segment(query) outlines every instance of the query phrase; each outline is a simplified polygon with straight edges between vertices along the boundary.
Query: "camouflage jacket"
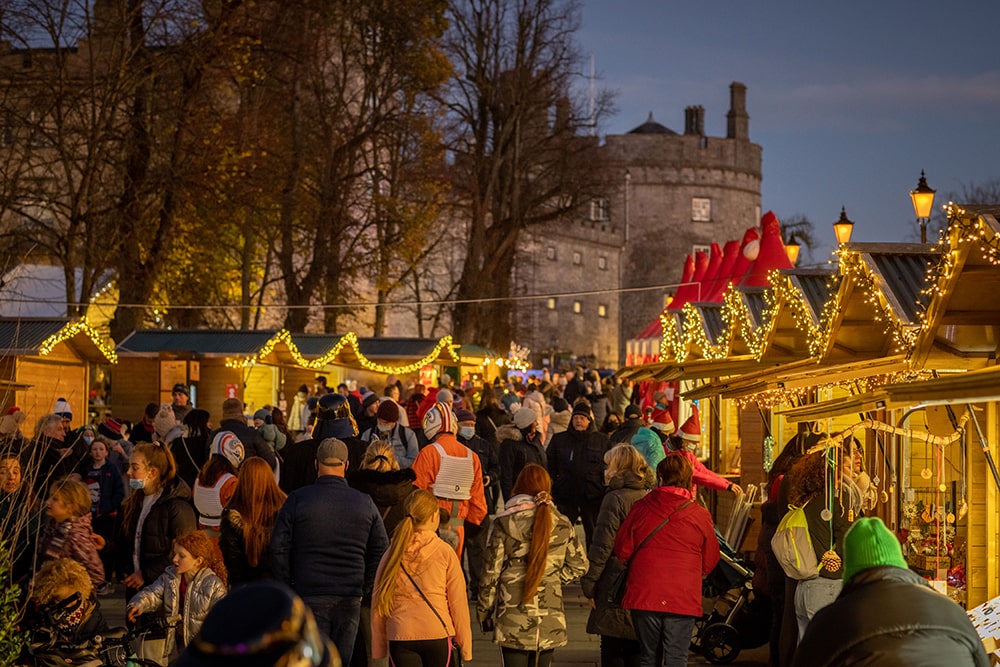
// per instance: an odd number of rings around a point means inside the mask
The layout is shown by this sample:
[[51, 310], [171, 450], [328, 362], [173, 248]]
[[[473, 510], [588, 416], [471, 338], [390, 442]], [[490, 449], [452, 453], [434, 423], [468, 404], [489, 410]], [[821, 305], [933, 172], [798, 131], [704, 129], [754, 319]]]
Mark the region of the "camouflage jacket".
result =
[[492, 618], [495, 624], [495, 641], [502, 647], [533, 651], [557, 648], [567, 643], [567, 632], [563, 606], [562, 585], [584, 574], [588, 566], [586, 554], [573, 527], [567, 519], [552, 507], [553, 525], [549, 544], [548, 561], [536, 595], [529, 601], [523, 601], [523, 588], [535, 512], [534, 502], [527, 496], [516, 496], [506, 503], [505, 510], [494, 519], [489, 537], [485, 570], [481, 581], [477, 612], [480, 620]]

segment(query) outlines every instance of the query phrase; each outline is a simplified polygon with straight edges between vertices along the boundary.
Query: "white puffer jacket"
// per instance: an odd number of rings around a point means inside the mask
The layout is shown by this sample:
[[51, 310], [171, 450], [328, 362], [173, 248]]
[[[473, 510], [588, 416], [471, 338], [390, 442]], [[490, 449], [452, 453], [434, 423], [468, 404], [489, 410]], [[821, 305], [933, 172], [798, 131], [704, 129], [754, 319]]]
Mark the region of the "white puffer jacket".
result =
[[[176, 644], [176, 627], [180, 627], [185, 646], [198, 634], [206, 616], [214, 604], [227, 594], [227, 586], [212, 570], [206, 567], [197, 572], [187, 587], [183, 609], [179, 609], [181, 575], [177, 574], [175, 566], [170, 565], [160, 577], [137, 593], [128, 603], [128, 608], [138, 608], [142, 614], [152, 613], [162, 609], [170, 623], [166, 639], [162, 664], [166, 664], [174, 654]], [[175, 623], [179, 614], [180, 624]]]

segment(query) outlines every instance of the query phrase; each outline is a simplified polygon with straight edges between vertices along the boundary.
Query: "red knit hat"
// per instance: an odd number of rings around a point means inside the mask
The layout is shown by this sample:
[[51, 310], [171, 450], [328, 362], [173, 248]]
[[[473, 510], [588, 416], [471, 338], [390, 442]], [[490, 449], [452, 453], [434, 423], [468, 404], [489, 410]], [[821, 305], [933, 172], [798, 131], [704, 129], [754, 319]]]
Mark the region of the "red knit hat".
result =
[[683, 440], [693, 442], [699, 442], [701, 439], [701, 429], [697, 405], [692, 405], [692, 414], [682, 425], [680, 429], [680, 436]]

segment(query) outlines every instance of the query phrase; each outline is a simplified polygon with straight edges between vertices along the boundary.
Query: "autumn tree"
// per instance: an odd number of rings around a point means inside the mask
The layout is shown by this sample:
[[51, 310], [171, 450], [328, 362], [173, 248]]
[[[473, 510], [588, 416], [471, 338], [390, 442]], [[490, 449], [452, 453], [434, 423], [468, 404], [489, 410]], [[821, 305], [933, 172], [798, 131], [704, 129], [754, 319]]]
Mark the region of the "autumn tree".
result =
[[596, 139], [587, 135], [610, 106], [610, 96], [602, 93], [591, 110], [574, 92], [579, 89], [581, 58], [574, 39], [579, 23], [580, 5], [574, 0], [452, 0], [449, 13], [450, 25], [444, 46], [456, 69], [445, 100], [450, 119], [449, 148], [454, 157], [452, 182], [456, 216], [468, 226], [467, 249], [455, 295], [454, 332], [457, 339], [506, 349], [511, 340], [516, 309], [505, 298], [511, 295], [511, 276], [521, 232], [530, 225], [561, 225], [595, 194], [600, 170], [596, 162]]
[[404, 226], [427, 218], [420, 202], [434, 199], [433, 188], [414, 197], [416, 180], [402, 181], [413, 165], [425, 161], [425, 151], [411, 145], [427, 137], [431, 146], [437, 143], [432, 130], [415, 122], [426, 112], [426, 96], [444, 80], [450, 70], [436, 43], [445, 27], [443, 0], [370, 1], [354, 0], [333, 4], [316, 0], [297, 0], [279, 3], [260, 3], [253, 19], [261, 24], [260, 47], [254, 54], [253, 67], [261, 72], [250, 114], [268, 114], [268, 131], [261, 133], [262, 173], [268, 173], [276, 198], [273, 220], [278, 235], [274, 261], [288, 309], [283, 325], [291, 331], [305, 331], [317, 307], [322, 305], [322, 329], [336, 332], [339, 318], [346, 313], [361, 284], [378, 269], [381, 244], [392, 245], [394, 241], [418, 244], [423, 236], [405, 233]]

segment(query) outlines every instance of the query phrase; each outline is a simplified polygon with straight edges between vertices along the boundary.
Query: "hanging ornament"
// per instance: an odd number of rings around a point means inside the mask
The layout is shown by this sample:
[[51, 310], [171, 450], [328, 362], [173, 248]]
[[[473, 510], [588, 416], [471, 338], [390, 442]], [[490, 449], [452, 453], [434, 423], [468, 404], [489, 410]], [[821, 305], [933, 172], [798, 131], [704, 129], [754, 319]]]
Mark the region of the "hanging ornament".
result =
[[822, 567], [831, 572], [836, 572], [840, 570], [842, 562], [840, 557], [834, 550], [830, 549], [823, 554], [821, 559]]
[[820, 514], [820, 518], [824, 521], [830, 521], [833, 517], [831, 510], [825, 507]]
[[925, 506], [923, 511], [921, 515], [921, 519], [928, 524], [934, 521], [934, 504], [929, 504]]
[[940, 484], [938, 488], [940, 492], [945, 492], [947, 491], [947, 487], [946, 484], [942, 483], [943, 484]]
[[962, 498], [959, 504], [957, 516], [957, 519], [960, 520], [965, 517], [968, 511], [968, 506], [965, 498]]
[[920, 474], [923, 479], [927, 480], [931, 479], [932, 475], [932, 472], [930, 468], [925, 468], [921, 470]]
[[954, 524], [956, 518], [954, 513], [952, 512], [948, 512], [946, 518], [947, 523], [950, 524]]
[[884, 505], [888, 502], [889, 498], [889, 495], [884, 489], [881, 493], [881, 501]]
[[853, 522], [855, 518], [855, 513], [853, 508], [848, 510], [848, 520], [849, 522]]
[[773, 465], [774, 438], [769, 434], [765, 438], [763, 444], [763, 467], [764, 471], [770, 471]]
[[880, 481], [881, 481], [878, 475], [876, 473], [876, 476], [872, 478], [871, 482], [873, 486], [879, 487], [878, 486], [880, 485]]

